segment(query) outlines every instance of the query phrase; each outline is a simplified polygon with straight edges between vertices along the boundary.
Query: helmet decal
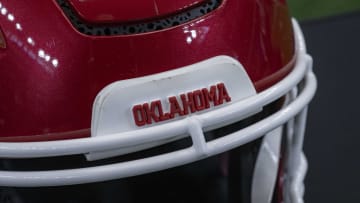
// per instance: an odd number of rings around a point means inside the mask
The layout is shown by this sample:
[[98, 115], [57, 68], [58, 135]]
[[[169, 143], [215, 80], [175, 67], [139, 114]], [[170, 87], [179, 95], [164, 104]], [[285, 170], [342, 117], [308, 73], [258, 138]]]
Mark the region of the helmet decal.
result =
[[231, 98], [228, 93], [224, 83], [219, 83], [208, 88], [204, 88], [192, 91], [175, 96], [168, 97], [168, 103], [170, 107], [169, 112], [164, 112], [164, 108], [161, 100], [157, 100], [142, 104], [135, 105], [132, 109], [134, 121], [137, 126], [143, 126], [147, 124], [150, 124], [172, 119], [176, 116], [182, 116], [186, 115], [207, 109], [208, 109], [212, 106], [217, 106], [227, 102], [231, 102]]

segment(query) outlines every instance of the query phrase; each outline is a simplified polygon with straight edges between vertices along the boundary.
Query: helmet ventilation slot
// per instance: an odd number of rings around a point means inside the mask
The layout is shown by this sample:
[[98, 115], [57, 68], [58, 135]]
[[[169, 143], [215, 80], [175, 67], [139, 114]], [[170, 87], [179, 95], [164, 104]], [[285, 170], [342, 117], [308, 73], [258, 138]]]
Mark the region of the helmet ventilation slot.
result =
[[74, 27], [80, 32], [87, 35], [94, 36], [105, 36], [124, 35], [128, 35], [144, 33], [156, 31], [161, 30], [183, 24], [205, 15], [211, 12], [217, 8], [221, 5], [222, 0], [210, 0], [203, 4], [188, 9], [183, 12], [174, 14], [163, 18], [155, 19], [144, 22], [134, 22], [115, 24], [90, 24], [82, 20], [74, 10], [67, 0], [56, 0], [59, 5]]

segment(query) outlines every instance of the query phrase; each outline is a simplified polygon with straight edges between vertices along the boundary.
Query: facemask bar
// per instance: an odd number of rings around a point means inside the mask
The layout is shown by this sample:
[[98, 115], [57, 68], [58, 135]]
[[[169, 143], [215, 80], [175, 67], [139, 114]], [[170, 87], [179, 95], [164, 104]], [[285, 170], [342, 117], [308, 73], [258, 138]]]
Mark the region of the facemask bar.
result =
[[[308, 167], [306, 158], [303, 152], [303, 145], [308, 107], [305, 107], [301, 112], [288, 122], [284, 125], [286, 130], [285, 139], [287, 140], [285, 166], [284, 199], [286, 203], [302, 203], [304, 202], [303, 198], [305, 190], [304, 181]], [[298, 95], [298, 89], [294, 88], [289, 94], [290, 100], [295, 100]]]
[[301, 113], [294, 118], [294, 123], [295, 123], [294, 127], [293, 136], [291, 140], [290, 147], [294, 147], [289, 150], [287, 165], [287, 174], [285, 185], [288, 187], [285, 187], [285, 196], [286, 202], [299, 203], [303, 203], [303, 197], [305, 189], [304, 184], [304, 180], [307, 170], [307, 161], [302, 149], [304, 135], [306, 119], [307, 111], [307, 106]]
[[[227, 151], [252, 141], [264, 135], [268, 132], [286, 123], [295, 116], [295, 131], [293, 144], [297, 148], [292, 153], [296, 160], [302, 160], [297, 157], [301, 155], [303, 130], [306, 114], [306, 107], [313, 97], [316, 90], [316, 80], [311, 68], [312, 62], [311, 57], [307, 55], [300, 30], [296, 22], [294, 22], [294, 28], [298, 45], [297, 61], [294, 70], [285, 78], [277, 84], [266, 90], [256, 95], [216, 110], [200, 115], [194, 115], [187, 118], [162, 125], [139, 130], [132, 132], [112, 135], [71, 140], [21, 143], [0, 143], [0, 157], [7, 158], [25, 158], [48, 157], [77, 154], [84, 154], [95, 151], [101, 151], [137, 145], [159, 140], [168, 139], [180, 134], [189, 134], [193, 142], [192, 146], [188, 148], [147, 158], [106, 165], [84, 168], [44, 171], [0, 171], [0, 185], [5, 186], [31, 187], [69, 185], [103, 181], [139, 175], [169, 168], [189, 163]], [[305, 86], [293, 102], [274, 114], [258, 122], [243, 129], [220, 138], [207, 142], [205, 141], [204, 130], [237, 117], [242, 117], [252, 111], [273, 102], [290, 91], [304, 79]], [[298, 168], [290, 167], [290, 174], [297, 174]], [[295, 184], [296, 176], [291, 175], [291, 184]], [[296, 166], [298, 161], [294, 161], [290, 166]]]
[[[286, 134], [288, 140], [287, 145], [287, 153], [285, 171], [286, 177], [285, 181], [284, 196], [285, 202], [298, 203], [302, 203], [304, 202], [303, 198], [305, 190], [304, 181], [307, 172], [308, 164], [305, 155], [303, 151], [303, 145], [305, 133], [308, 108], [306, 105], [303, 110], [286, 124], [287, 133]], [[297, 38], [300, 43], [297, 44], [300, 52], [306, 53], [306, 47], [304, 38], [299, 25], [295, 20], [293, 20], [294, 28], [295, 33]], [[295, 88], [291, 91], [289, 95], [291, 100], [295, 100], [299, 93], [299, 89], [304, 89], [304, 84], [300, 83], [299, 88]], [[309, 68], [312, 69], [313, 64], [311, 58], [309, 61]]]

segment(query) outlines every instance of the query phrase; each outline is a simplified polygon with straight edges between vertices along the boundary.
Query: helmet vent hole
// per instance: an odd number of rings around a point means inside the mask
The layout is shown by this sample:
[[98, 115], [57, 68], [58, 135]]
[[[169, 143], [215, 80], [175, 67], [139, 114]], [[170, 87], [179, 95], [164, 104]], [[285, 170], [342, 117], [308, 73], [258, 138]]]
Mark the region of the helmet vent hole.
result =
[[222, 0], [209, 0], [205, 3], [194, 7], [192, 7], [183, 12], [164, 17], [159, 19], [155, 19], [145, 22], [135, 22], [115, 24], [89, 24], [81, 19], [78, 15], [69, 4], [68, 0], [56, 0], [59, 5], [73, 26], [80, 32], [86, 35], [97, 36], [125, 35], [145, 33], [164, 29], [169, 28], [183, 24], [205, 15], [213, 11], [218, 8], [221, 4]]

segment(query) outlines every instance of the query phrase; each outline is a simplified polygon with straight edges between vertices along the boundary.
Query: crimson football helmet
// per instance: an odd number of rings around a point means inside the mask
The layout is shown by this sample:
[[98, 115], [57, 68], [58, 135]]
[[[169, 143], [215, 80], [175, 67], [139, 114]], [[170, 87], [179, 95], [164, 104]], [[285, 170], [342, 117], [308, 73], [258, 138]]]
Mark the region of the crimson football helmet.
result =
[[291, 18], [285, 0], [176, 0], [131, 1], [101, 0], [24, 0], [18, 1], [0, 0], [0, 187], [0, 201], [27, 202], [139, 202], [147, 201], [166, 202], [247, 202], [256, 203], [303, 202], [303, 181], [308, 166], [302, 150], [308, 104], [315, 94], [316, 80], [312, 70], [312, 59], [307, 53], [301, 31], [296, 21]]

